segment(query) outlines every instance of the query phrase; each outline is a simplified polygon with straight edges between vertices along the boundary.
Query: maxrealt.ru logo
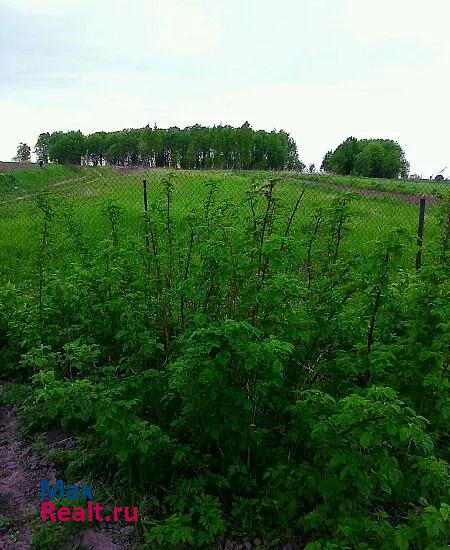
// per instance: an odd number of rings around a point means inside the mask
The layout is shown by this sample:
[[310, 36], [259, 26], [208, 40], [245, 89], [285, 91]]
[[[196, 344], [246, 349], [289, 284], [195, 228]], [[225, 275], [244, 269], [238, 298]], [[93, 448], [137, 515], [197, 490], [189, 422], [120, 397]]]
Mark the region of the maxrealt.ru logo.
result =
[[[114, 506], [111, 514], [101, 515], [105, 508], [99, 503], [94, 501], [94, 490], [93, 485], [74, 485], [66, 486], [62, 480], [58, 480], [52, 485], [46, 480], [42, 480], [40, 485], [41, 517], [41, 521], [59, 521], [63, 522], [72, 521], [76, 522], [93, 521], [104, 522], [116, 521], [138, 522], [138, 512], [137, 507], [133, 506], [130, 514], [130, 507], [124, 507]], [[86, 500], [87, 502], [86, 506], [58, 506], [52, 501], [56, 499]]]

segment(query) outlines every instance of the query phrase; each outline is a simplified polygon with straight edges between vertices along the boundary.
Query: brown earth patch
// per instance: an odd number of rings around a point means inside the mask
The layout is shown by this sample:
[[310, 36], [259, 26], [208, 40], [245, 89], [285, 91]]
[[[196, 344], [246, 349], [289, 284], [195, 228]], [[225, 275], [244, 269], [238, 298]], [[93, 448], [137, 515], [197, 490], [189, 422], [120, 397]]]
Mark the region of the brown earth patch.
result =
[[383, 197], [401, 201], [407, 203], [418, 204], [421, 198], [425, 197], [427, 204], [435, 204], [440, 201], [439, 197], [432, 195], [423, 195], [407, 194], [391, 191], [386, 191], [364, 188], [357, 187], [345, 184], [334, 184], [320, 183], [306, 180], [302, 180], [309, 185], [308, 186], [326, 189], [337, 189], [360, 194], [366, 196], [370, 196]]
[[[40, 482], [44, 479], [53, 484], [56, 480], [55, 465], [38, 456], [33, 449], [31, 441], [26, 441], [20, 437], [17, 409], [13, 406], [0, 411], [0, 550], [30, 550], [32, 546], [32, 522], [39, 518], [40, 494]], [[102, 528], [92, 527], [79, 532], [66, 545], [67, 550], [71, 549], [75, 546], [93, 550], [127, 550], [131, 548], [129, 539], [133, 534], [133, 529], [129, 527], [120, 528], [117, 524]], [[46, 442], [49, 447], [62, 444], [66, 448], [73, 446], [74, 442], [70, 437], [56, 442], [57, 437], [50, 435], [50, 441]]]

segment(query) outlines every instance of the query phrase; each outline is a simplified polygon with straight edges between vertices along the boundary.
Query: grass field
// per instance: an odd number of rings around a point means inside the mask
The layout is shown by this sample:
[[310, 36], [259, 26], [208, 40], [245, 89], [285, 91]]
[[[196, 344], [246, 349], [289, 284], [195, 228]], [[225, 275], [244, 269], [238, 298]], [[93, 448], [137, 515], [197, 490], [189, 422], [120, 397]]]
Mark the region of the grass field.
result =
[[83, 180], [92, 170], [81, 167], [48, 164], [41, 168], [37, 167], [29, 170], [8, 171], [0, 172], [0, 202], [7, 200], [32, 194], [45, 190], [54, 185], [59, 185], [65, 182], [73, 180]]
[[[274, 177], [278, 180], [274, 192], [281, 210], [290, 212], [300, 193], [305, 190], [290, 233], [301, 245], [306, 228], [318, 211], [331, 208], [334, 202], [344, 199], [348, 202], [350, 220], [342, 246], [363, 253], [372, 241], [383, 238], [394, 229], [402, 228], [409, 238], [410, 250], [406, 262], [412, 265], [415, 252], [415, 241], [418, 219], [418, 195], [428, 196], [425, 229], [425, 250], [433, 245], [439, 234], [437, 222], [440, 210], [439, 202], [436, 197], [445, 196], [449, 188], [446, 184], [423, 185], [394, 181], [253, 172], [171, 172], [173, 217], [180, 223], [204, 201], [213, 185], [217, 190], [216, 200], [224, 201], [240, 215], [251, 215], [247, 198], [251, 187]], [[14, 189], [10, 186], [0, 191], [0, 260], [3, 271], [12, 275], [27, 272], [39, 247], [39, 229], [43, 214], [37, 204], [50, 199], [54, 209], [53, 231], [52, 236], [54, 249], [61, 261], [68, 261], [74, 250], [68, 227], [67, 217], [71, 216], [87, 242], [95, 242], [104, 238], [108, 230], [103, 212], [107, 205], [113, 203], [122, 208], [123, 222], [129, 236], [142, 234], [143, 212], [143, 180], [147, 179], [148, 206], [163, 200], [166, 171], [142, 171], [120, 176], [108, 169], [80, 168], [76, 169], [52, 165], [39, 170], [14, 172]]]
[[313, 174], [303, 174], [297, 177], [303, 181], [308, 181], [320, 184], [359, 189], [365, 189], [387, 193], [392, 193], [415, 196], [421, 195], [439, 197], [450, 197], [450, 184], [448, 181], [438, 182], [433, 180], [429, 181], [425, 180], [393, 180], [366, 178], [351, 176], [340, 176]]

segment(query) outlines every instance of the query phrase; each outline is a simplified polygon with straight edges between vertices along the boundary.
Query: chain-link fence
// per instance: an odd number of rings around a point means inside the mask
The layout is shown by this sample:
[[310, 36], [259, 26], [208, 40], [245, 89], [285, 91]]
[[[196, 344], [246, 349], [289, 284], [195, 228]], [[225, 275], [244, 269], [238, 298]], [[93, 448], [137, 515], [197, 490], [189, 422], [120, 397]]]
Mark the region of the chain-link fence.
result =
[[170, 223], [173, 236], [181, 241], [189, 238], [189, 226], [209, 223], [214, 215], [216, 223], [232, 227], [234, 231], [256, 231], [258, 224], [268, 223], [272, 239], [288, 239], [291, 247], [297, 247], [299, 262], [307, 260], [309, 243], [313, 234], [326, 240], [326, 229], [333, 222], [334, 238], [341, 250], [363, 255], [375, 241], [386, 239], [391, 232], [397, 229], [403, 231], [406, 250], [404, 258], [405, 265], [414, 268], [419, 244], [423, 244], [423, 263], [427, 260], [443, 236], [450, 187], [449, 183], [371, 180], [291, 173], [194, 171], [145, 169], [80, 168], [68, 178], [47, 178], [45, 169], [35, 171], [30, 181], [23, 173], [3, 174], [0, 192], [0, 262], [2, 275], [10, 279], [22, 276], [31, 271], [40, 252], [50, 243], [54, 262], [69, 263], [84, 249], [99, 246], [111, 233], [111, 207], [116, 209], [118, 230], [124, 240], [149, 246], [149, 223]]

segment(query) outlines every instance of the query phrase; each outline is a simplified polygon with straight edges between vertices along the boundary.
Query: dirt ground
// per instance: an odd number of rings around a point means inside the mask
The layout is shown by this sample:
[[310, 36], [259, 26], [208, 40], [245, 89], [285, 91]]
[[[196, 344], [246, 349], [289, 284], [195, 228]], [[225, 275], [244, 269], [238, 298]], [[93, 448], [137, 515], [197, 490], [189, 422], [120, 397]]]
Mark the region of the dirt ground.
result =
[[[394, 191], [385, 191], [360, 187], [344, 184], [319, 183], [314, 181], [308, 181], [309, 184], [319, 188], [329, 189], [331, 190], [338, 189], [360, 194], [366, 196], [384, 197], [388, 199], [395, 199], [406, 203], [419, 204], [422, 195], [406, 194]], [[434, 204], [438, 203], [440, 199], [435, 196], [427, 194], [428, 195], [424, 195], [428, 204]]]
[[[32, 535], [31, 522], [39, 521], [40, 493], [40, 480], [47, 480], [52, 484], [56, 479], [55, 467], [44, 458], [37, 456], [32, 447], [31, 442], [23, 440], [20, 436], [16, 407], [8, 407], [0, 411], [0, 550], [26, 550], [32, 548]], [[65, 550], [70, 550], [75, 547], [93, 550], [129, 550], [131, 547], [127, 539], [130, 533], [129, 528], [111, 530], [92, 528], [81, 531], [66, 545]]]
[[[20, 435], [16, 406], [9, 406], [0, 411], [0, 550], [23, 550], [32, 549], [32, 522], [39, 521], [40, 495], [40, 480], [48, 480], [52, 485], [56, 480], [56, 468], [44, 458], [37, 455], [32, 446], [32, 442], [24, 440]], [[133, 527], [121, 527], [103, 524], [101, 528], [91, 527], [81, 531], [59, 550], [86, 549], [84, 550], [131, 550], [134, 546], [131, 541], [134, 535]], [[257, 539], [253, 540], [244, 540], [238, 541], [228, 540], [216, 546], [217, 550], [250, 550], [266, 548], [262, 541]], [[281, 546], [281, 550], [300, 550], [304, 548], [304, 542], [301, 536]], [[66, 446], [72, 443], [70, 439], [65, 438], [61, 441], [57, 441], [57, 434], [51, 434], [52, 447], [60, 443]]]
[[27, 162], [6, 162], [0, 161], [0, 172], [6, 171], [19, 170], [24, 170], [35, 169], [39, 168], [39, 165], [35, 163]]

